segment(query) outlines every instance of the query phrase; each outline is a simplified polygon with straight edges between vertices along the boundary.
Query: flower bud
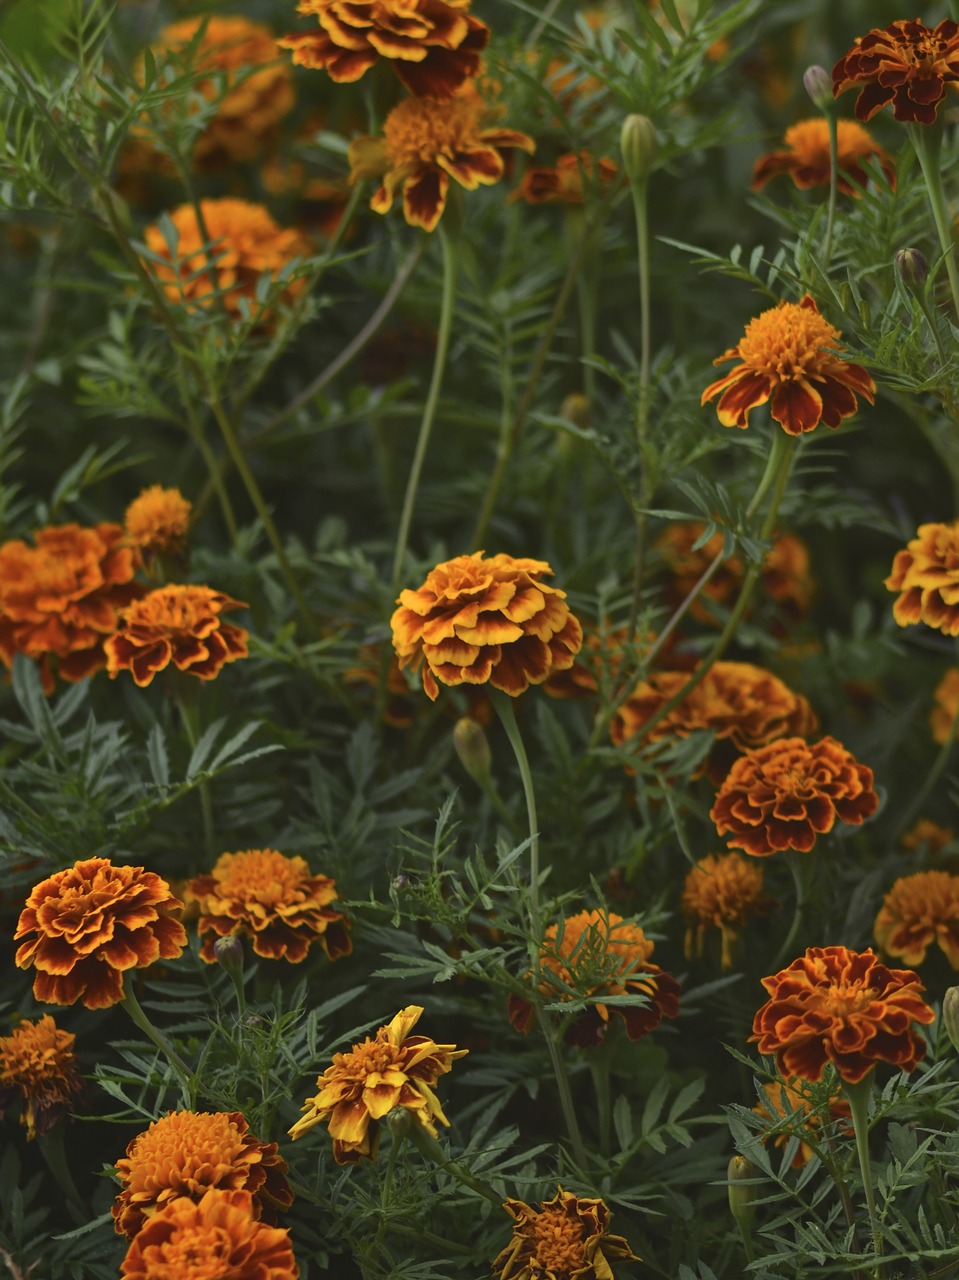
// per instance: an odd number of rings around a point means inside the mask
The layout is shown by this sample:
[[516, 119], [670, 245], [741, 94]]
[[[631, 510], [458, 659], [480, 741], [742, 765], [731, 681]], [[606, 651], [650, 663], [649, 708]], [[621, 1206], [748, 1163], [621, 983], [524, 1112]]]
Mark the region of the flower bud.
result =
[[413, 1116], [408, 1108], [400, 1105], [394, 1107], [386, 1114], [386, 1124], [392, 1135], [397, 1138], [403, 1138], [408, 1136], [414, 1123]]
[[803, 84], [812, 102], [823, 112], [830, 111], [834, 108], [834, 100], [831, 77], [823, 66], [815, 64], [807, 68], [803, 75]]
[[484, 784], [489, 776], [491, 765], [491, 753], [487, 738], [481, 726], [469, 717], [463, 717], [457, 721], [453, 731], [453, 741], [456, 752], [465, 770], [477, 783]]
[[564, 398], [559, 411], [559, 416], [565, 419], [578, 428], [585, 430], [591, 426], [592, 420], [592, 407], [587, 397], [579, 393], [571, 393]]
[[759, 1176], [759, 1171], [746, 1157], [739, 1155], [732, 1155], [727, 1168], [728, 1196], [730, 1211], [740, 1229], [744, 1234], [748, 1232], [755, 1212], [755, 1203], [757, 1191], [754, 1181]]
[[391, 890], [396, 893], [402, 893], [409, 887], [410, 883], [409, 877], [404, 873], [398, 873], [391, 881]]
[[942, 1004], [942, 1022], [948, 1036], [955, 1049], [959, 1052], [959, 986], [951, 986], [945, 993]]
[[641, 182], [647, 178], [658, 149], [658, 142], [655, 127], [648, 117], [640, 114], [632, 113], [625, 118], [621, 131], [621, 148], [624, 167], [630, 182]]
[[242, 973], [244, 961], [244, 954], [241, 939], [235, 935], [230, 935], [225, 937], [220, 937], [214, 942], [213, 949], [215, 957], [220, 966], [233, 977]]
[[910, 247], [899, 250], [895, 256], [896, 267], [904, 284], [908, 287], [923, 287], [928, 276], [928, 263], [922, 252], [915, 248]]

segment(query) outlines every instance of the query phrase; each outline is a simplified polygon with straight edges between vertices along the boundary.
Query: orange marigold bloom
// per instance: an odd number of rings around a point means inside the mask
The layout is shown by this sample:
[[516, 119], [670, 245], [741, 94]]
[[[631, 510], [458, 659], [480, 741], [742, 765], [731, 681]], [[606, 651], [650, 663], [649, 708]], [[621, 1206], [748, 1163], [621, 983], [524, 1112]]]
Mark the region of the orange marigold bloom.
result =
[[702, 956], [706, 931], [711, 928], [719, 928], [721, 935], [721, 967], [725, 972], [733, 967], [733, 948], [749, 918], [766, 914], [778, 908], [778, 901], [764, 893], [763, 872], [761, 867], [736, 853], [722, 855], [708, 855], [696, 863], [686, 875], [681, 901], [686, 924], [685, 953], [687, 960]]
[[0, 1118], [16, 1099], [20, 1105], [20, 1123], [26, 1127], [28, 1140], [47, 1132], [75, 1105], [84, 1090], [74, 1056], [75, 1035], [58, 1028], [51, 1015], [43, 1015], [38, 1021], [22, 1020], [9, 1036], [0, 1037]]
[[[785, 150], [775, 151], [759, 158], [755, 165], [751, 185], [754, 190], [759, 189], [775, 176], [788, 173], [797, 188], [804, 189], [829, 184], [831, 171], [829, 124], [823, 116], [798, 122], [785, 131]], [[855, 121], [839, 120], [837, 124], [837, 190], [858, 197], [870, 177], [861, 162], [874, 158], [878, 160], [890, 183], [895, 183], [895, 163], [892, 157], [876, 143], [865, 129]]]
[[939, 683], [934, 694], [934, 706], [929, 717], [929, 721], [934, 741], [943, 746], [949, 737], [959, 711], [959, 668], [949, 668]]
[[855, 1084], [864, 1079], [880, 1060], [911, 1073], [926, 1052], [925, 1041], [911, 1029], [911, 1023], [930, 1024], [936, 1013], [921, 999], [923, 984], [912, 970], [888, 969], [869, 948], [863, 954], [840, 946], [810, 948], [783, 971], [761, 981], [771, 998], [755, 1015], [751, 1040], [758, 1042], [759, 1053], [775, 1055], [778, 1069], [784, 1075], [818, 1082], [828, 1061], [833, 1063], [844, 1081]]
[[924, 846], [933, 854], [937, 854], [955, 839], [955, 833], [953, 829], [944, 827], [929, 819], [920, 819], [911, 830], [903, 835], [902, 840], [903, 847], [910, 851], [916, 851]]
[[187, 533], [192, 505], [176, 488], [166, 489], [159, 485], [153, 485], [143, 490], [127, 509], [124, 518], [124, 531], [128, 542], [134, 545], [142, 556], [147, 559], [159, 553], [177, 552], [181, 549]]
[[286, 1177], [288, 1165], [277, 1153], [277, 1143], [262, 1143], [252, 1134], [242, 1113], [184, 1111], [172, 1111], [154, 1122], [128, 1144], [125, 1156], [116, 1162], [115, 1171], [123, 1187], [111, 1208], [116, 1231], [132, 1240], [149, 1220], [172, 1201], [182, 1198], [198, 1203], [211, 1186], [224, 1191], [246, 1191], [252, 1198], [251, 1213], [274, 1222], [277, 1209], [288, 1209], [294, 1199]]
[[885, 579], [886, 588], [901, 593], [893, 606], [893, 614], [898, 625], [905, 626], [921, 622], [950, 636], [959, 636], [959, 520], [950, 524], [929, 523], [919, 526], [916, 537], [908, 542], [906, 548], [896, 553], [890, 576]]
[[502, 1207], [515, 1221], [513, 1238], [491, 1264], [499, 1280], [614, 1280], [609, 1258], [639, 1261], [624, 1237], [610, 1234], [608, 1230], [611, 1212], [602, 1199], [587, 1199], [564, 1191], [560, 1185], [556, 1197], [536, 1207], [515, 1199], [507, 1199]]
[[837, 820], [858, 826], [879, 807], [871, 769], [861, 764], [835, 739], [827, 736], [812, 745], [797, 737], [781, 739], [744, 755], [734, 763], [719, 791], [710, 814], [720, 835], [731, 834], [728, 844], [753, 856], [765, 856], [787, 848], [809, 853], [818, 835], [830, 832]]
[[198, 928], [202, 941], [201, 957], [209, 963], [215, 963], [214, 944], [217, 938], [240, 934], [251, 938], [256, 955], [298, 963], [306, 957], [312, 943], [319, 941], [330, 960], [351, 953], [352, 947], [345, 914], [329, 906], [336, 898], [336, 884], [330, 877], [311, 875], [307, 862], [302, 857], [289, 857], [271, 849], [222, 854], [210, 873], [191, 880], [188, 891], [199, 903], [200, 918]]
[[536, 148], [531, 138], [517, 131], [493, 126], [483, 127], [492, 114], [473, 87], [469, 85], [451, 101], [437, 101], [430, 98], [410, 98], [399, 103], [387, 116], [382, 137], [364, 136], [353, 140], [349, 145], [350, 183], [373, 177], [383, 181], [372, 197], [371, 208], [382, 215], [390, 211], [397, 191], [402, 189], [404, 213], [407, 223], [434, 231], [445, 208], [450, 177], [466, 190], [497, 183], [504, 173], [504, 161], [499, 148], [519, 148], [530, 153]]
[[122, 670], [129, 670], [138, 686], [147, 687], [158, 672], [173, 664], [180, 670], [204, 680], [215, 679], [223, 665], [247, 656], [247, 631], [222, 620], [221, 613], [247, 606], [209, 587], [200, 585], [168, 585], [155, 590], [120, 613], [118, 629], [106, 644], [107, 669], [112, 679]]
[[[588, 910], [547, 928], [540, 950], [539, 991], [549, 1001], [571, 1000], [570, 988], [600, 999], [574, 1018], [566, 1033], [567, 1042], [586, 1048], [600, 1043], [606, 1035], [611, 1011], [622, 1017], [628, 1038], [637, 1041], [659, 1026], [664, 1017], [675, 1018], [679, 1011], [679, 986], [676, 979], [648, 960], [655, 946], [641, 928], [612, 913]], [[513, 1026], [524, 1034], [530, 1030], [534, 1015], [533, 1006], [519, 995], [510, 994], [507, 1013]], [[626, 1005], [604, 1003], [602, 998], [636, 994], [646, 997], [644, 1004]]]
[[874, 935], [881, 950], [911, 966], [920, 965], [925, 959], [928, 948], [935, 943], [942, 951], [953, 969], [959, 969], [959, 877], [940, 870], [920, 872], [897, 879], [884, 899], [874, 924]]
[[293, 1254], [288, 1230], [265, 1225], [253, 1216], [253, 1198], [244, 1190], [221, 1190], [211, 1186], [197, 1203], [187, 1198], [174, 1199], [147, 1221], [131, 1244], [119, 1271], [124, 1280], [298, 1280], [300, 1273]]
[[116, 630], [118, 611], [142, 593], [142, 588], [132, 581], [136, 568], [135, 554], [125, 543], [120, 525], [103, 523], [88, 529], [75, 524], [45, 527], [35, 534], [33, 547], [20, 539], [0, 545], [0, 659], [9, 668], [17, 651], [39, 662], [45, 691], [54, 689], [54, 672], [67, 681], [79, 681], [105, 666], [104, 640]]
[[582, 644], [582, 628], [565, 603], [565, 593], [540, 581], [553, 572], [546, 562], [500, 554], [485, 560], [483, 551], [461, 556], [435, 566], [419, 589], [402, 591], [391, 619], [393, 642], [401, 668], [422, 669], [423, 687], [433, 701], [438, 695], [437, 680], [446, 685], [478, 685], [488, 683], [515, 698], [533, 684], [543, 683], [552, 671], [570, 668]]
[[799, 303], [781, 302], [750, 321], [740, 342], [714, 361], [715, 365], [731, 359], [740, 360], [736, 367], [702, 392], [702, 405], [722, 392], [716, 410], [722, 426], [747, 428], [749, 411], [769, 401], [771, 415], [789, 435], [797, 436], [813, 430], [820, 422], [833, 429], [858, 410], [857, 393], [873, 404], [876, 389], [872, 378], [861, 365], [842, 360], [833, 352], [843, 350], [840, 332], [822, 317], [813, 298], [807, 293]]
[[[311, 253], [310, 241], [300, 230], [280, 228], [264, 207], [241, 199], [228, 197], [200, 201], [207, 237], [201, 231], [193, 204], [183, 204], [168, 214], [178, 235], [175, 261], [159, 223], [146, 228], [145, 244], [161, 261], [148, 261], [147, 268], [158, 278], [168, 299], [193, 311], [221, 304], [231, 318], [240, 318], [246, 305], [255, 321], [263, 325], [270, 321], [269, 311], [255, 296], [262, 276], [281, 272], [293, 259]], [[301, 278], [288, 281], [281, 293], [281, 302], [290, 303], [304, 292], [307, 282]]]
[[900, 121], [933, 125], [947, 88], [955, 89], [959, 81], [959, 24], [950, 19], [944, 20], [933, 31], [917, 19], [896, 21], [882, 29], [872, 29], [865, 36], [857, 38], [851, 50], [836, 62], [832, 72], [834, 97], [855, 86], [863, 86], [856, 100], [855, 113], [859, 120], [867, 121], [885, 105], [892, 103], [895, 118]]
[[394, 1107], [403, 1107], [434, 1139], [437, 1135], [436, 1122], [449, 1125], [434, 1090], [440, 1076], [449, 1072], [453, 1062], [468, 1053], [453, 1046], [437, 1044], [426, 1036], [409, 1034], [425, 1010], [413, 1004], [400, 1011], [389, 1024], [379, 1028], [374, 1039], [367, 1038], [346, 1053], [334, 1053], [332, 1065], [317, 1079], [318, 1093], [303, 1104], [304, 1115], [289, 1131], [294, 1141], [321, 1122], [328, 1122], [336, 1162], [342, 1164], [375, 1158], [379, 1139], [379, 1122]]
[[113, 865], [107, 858], [91, 858], [50, 876], [33, 889], [20, 916], [14, 939], [26, 938], [15, 954], [18, 968], [35, 967], [34, 996], [42, 1002], [66, 1005], [80, 1001], [89, 1009], [108, 1008], [123, 999], [123, 975], [127, 970], [145, 968], [157, 960], [178, 958], [187, 940], [183, 925], [172, 915], [184, 905], [171, 892], [166, 880], [142, 867]]
[[571, 204], [584, 204], [587, 192], [594, 192], [615, 180], [619, 173], [619, 166], [606, 157], [596, 160], [590, 152], [583, 150], [577, 153], [567, 153], [560, 156], [553, 167], [532, 167], [526, 170], [520, 184], [510, 195], [510, 201], [524, 200], [529, 203], [560, 202]]
[[[792, 1077], [788, 1080], [775, 1080], [762, 1084], [766, 1102], [759, 1102], [751, 1109], [761, 1118], [768, 1121], [771, 1128], [798, 1112], [802, 1118], [805, 1131], [813, 1137], [821, 1127], [821, 1118], [804, 1089], [805, 1081]], [[852, 1110], [838, 1087], [831, 1095], [828, 1102], [829, 1117], [833, 1120], [850, 1120]], [[792, 1168], [801, 1168], [811, 1159], [814, 1153], [811, 1145], [802, 1139], [792, 1162]], [[773, 1145], [777, 1148], [785, 1148], [792, 1135], [784, 1130], [773, 1139]], [[767, 1133], [761, 1140], [766, 1143], [771, 1135]]]

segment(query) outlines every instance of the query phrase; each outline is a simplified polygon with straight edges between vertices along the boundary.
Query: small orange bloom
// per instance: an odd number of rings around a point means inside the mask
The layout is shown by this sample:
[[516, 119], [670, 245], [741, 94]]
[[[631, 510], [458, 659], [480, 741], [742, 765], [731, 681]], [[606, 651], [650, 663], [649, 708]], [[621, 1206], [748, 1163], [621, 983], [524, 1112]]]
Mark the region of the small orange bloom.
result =
[[69, 1112], [83, 1092], [83, 1084], [77, 1068], [74, 1053], [75, 1035], [58, 1028], [51, 1015], [43, 1015], [38, 1021], [22, 1020], [8, 1037], [0, 1037], [0, 1118], [16, 1099], [20, 1105], [20, 1123], [26, 1127], [28, 1140], [51, 1130], [62, 1116]]
[[903, 835], [902, 840], [903, 847], [912, 852], [919, 850], [924, 846], [930, 853], [935, 854], [940, 852], [955, 839], [955, 833], [953, 829], [944, 827], [930, 819], [920, 819], [911, 830]]
[[173, 663], [177, 669], [204, 680], [215, 679], [223, 665], [247, 656], [247, 631], [223, 621], [220, 614], [246, 605], [208, 587], [199, 585], [169, 585], [153, 591], [120, 614], [118, 632], [106, 643], [107, 669], [112, 679], [122, 670], [129, 670], [138, 686], [147, 687], [157, 673]]
[[820, 315], [815, 301], [807, 293], [799, 303], [782, 302], [750, 321], [740, 342], [714, 361], [715, 365], [734, 358], [741, 363], [702, 392], [702, 405], [722, 392], [716, 409], [722, 426], [747, 428], [749, 411], [770, 401], [770, 414], [789, 435], [797, 436], [813, 430], [820, 422], [833, 429], [858, 410], [857, 393], [873, 404], [876, 387], [865, 368], [839, 358], [834, 352], [842, 349], [840, 332]]
[[277, 1143], [262, 1143], [251, 1133], [242, 1113], [171, 1111], [132, 1140], [114, 1168], [123, 1187], [112, 1208], [116, 1232], [132, 1240], [158, 1212], [180, 1197], [198, 1203], [211, 1186], [224, 1191], [245, 1191], [252, 1197], [251, 1214], [274, 1222], [277, 1208], [288, 1209], [294, 1199], [286, 1177], [288, 1165], [277, 1153]]
[[135, 546], [145, 560], [161, 553], [176, 553], [181, 549], [188, 530], [191, 505], [176, 488], [165, 489], [159, 485], [153, 485], [143, 490], [127, 509], [124, 518], [124, 531], [128, 542]]
[[885, 579], [886, 588], [901, 593], [893, 606], [893, 615], [898, 625], [905, 626], [921, 622], [950, 636], [959, 636], [959, 520], [950, 524], [929, 523], [919, 526], [916, 537], [908, 542], [906, 548], [896, 553], [890, 576]]
[[174, 1199], [147, 1221], [129, 1247], [120, 1269], [122, 1280], [276, 1280], [298, 1280], [300, 1273], [292, 1251], [288, 1229], [267, 1226], [253, 1216], [253, 1200], [247, 1191], [208, 1188], [197, 1203], [187, 1198]]
[[157, 960], [178, 958], [187, 940], [183, 925], [172, 915], [184, 905], [173, 896], [166, 881], [141, 867], [115, 866], [106, 858], [91, 858], [52, 875], [33, 889], [20, 916], [14, 939], [26, 938], [16, 953], [16, 965], [22, 969], [35, 967], [34, 996], [42, 1002], [66, 1005], [80, 1001], [89, 1009], [107, 1008], [123, 999], [123, 975], [127, 970], [145, 968]]
[[321, 1122], [328, 1122], [336, 1162], [342, 1164], [375, 1158], [379, 1139], [379, 1122], [393, 1107], [404, 1107], [433, 1138], [437, 1137], [436, 1122], [449, 1125], [434, 1090], [440, 1076], [449, 1072], [453, 1062], [468, 1053], [451, 1045], [441, 1045], [424, 1036], [408, 1034], [424, 1012], [421, 1006], [408, 1006], [397, 1014], [388, 1025], [379, 1028], [374, 1039], [367, 1038], [347, 1053], [334, 1053], [333, 1063], [317, 1080], [318, 1094], [304, 1103], [304, 1115], [289, 1131], [294, 1141]]
[[312, 943], [319, 941], [330, 960], [352, 952], [348, 921], [343, 913], [329, 906], [336, 898], [336, 883], [328, 877], [311, 875], [306, 860], [269, 849], [224, 854], [218, 859], [211, 873], [190, 880], [189, 893], [199, 904], [200, 917], [198, 927], [202, 942], [201, 956], [209, 963], [215, 963], [214, 944], [217, 938], [239, 934], [252, 938], [254, 953], [264, 957], [298, 963], [306, 957]]
[[610, 1234], [608, 1230], [611, 1214], [603, 1199], [587, 1199], [564, 1191], [560, 1185], [556, 1197], [535, 1207], [515, 1199], [507, 1199], [502, 1207], [515, 1221], [513, 1238], [491, 1264], [499, 1280], [614, 1280], [609, 1258], [639, 1261], [624, 1237]]
[[959, 712], [959, 668], [949, 668], [939, 683], [934, 694], [934, 707], [930, 714], [929, 721], [934, 741], [943, 746], [949, 737], [953, 725]]
[[810, 948], [783, 971], [761, 981], [771, 998], [755, 1015], [751, 1040], [758, 1042], [759, 1053], [775, 1055], [780, 1074], [818, 1082], [828, 1061], [833, 1063], [844, 1081], [854, 1084], [864, 1079], [880, 1060], [910, 1073], [926, 1054], [925, 1041], [910, 1028], [912, 1023], [929, 1024], [935, 1020], [935, 1013], [920, 997], [923, 985], [914, 971], [891, 969], [880, 963], [870, 948], [862, 954], [840, 946]]
[[836, 97], [853, 86], [863, 86], [856, 101], [855, 112], [858, 119], [867, 121], [884, 106], [891, 103], [896, 120], [930, 125], [935, 122], [939, 105], [949, 89], [955, 89], [959, 83], [959, 24], [949, 18], [931, 30], [917, 19], [896, 21], [883, 29], [872, 29], [865, 36], [857, 38], [852, 49], [837, 61], [833, 69], [833, 92]]
[[[762, 1119], [768, 1121], [771, 1129], [798, 1111], [803, 1121], [803, 1129], [814, 1138], [821, 1126], [821, 1118], [804, 1089], [805, 1081], [791, 1077], [789, 1080], [775, 1080], [764, 1083], [765, 1103], [759, 1102], [751, 1109]], [[828, 1102], [829, 1119], [850, 1121], [851, 1109], [838, 1088], [831, 1095]], [[792, 1163], [793, 1169], [803, 1167], [814, 1155], [812, 1146], [807, 1141], [801, 1141]], [[785, 1148], [792, 1135], [784, 1129], [772, 1140], [775, 1148]], [[766, 1133], [761, 1139], [765, 1143], [771, 1135]]]
[[575, 699], [590, 698], [598, 694], [602, 687], [610, 687], [617, 678], [631, 652], [635, 655], [646, 653], [655, 639], [654, 633], [648, 633], [644, 641], [629, 642], [626, 627], [611, 629], [607, 627], [600, 628], [595, 625], [584, 625], [584, 641], [578, 657], [569, 668], [552, 672], [543, 686], [546, 692], [554, 697]]
[[[629, 1039], [637, 1041], [659, 1026], [664, 1017], [675, 1018], [679, 1011], [679, 986], [675, 979], [648, 960], [655, 946], [642, 929], [615, 914], [593, 910], [578, 913], [561, 924], [548, 926], [540, 950], [539, 991], [550, 1002], [573, 999], [569, 988], [600, 999], [574, 1017], [566, 1033], [567, 1042], [586, 1048], [600, 1043], [606, 1035], [611, 1011], [621, 1016]], [[510, 994], [507, 1011], [512, 1026], [525, 1034], [531, 1029], [534, 1013], [533, 1006], [521, 996]], [[602, 998], [637, 994], [646, 997], [643, 1005], [604, 1004]]]
[[708, 855], [696, 863], [686, 875], [681, 902], [686, 923], [685, 952], [687, 960], [702, 956], [706, 931], [711, 928], [719, 928], [721, 935], [721, 966], [724, 972], [733, 967], [733, 948], [749, 918], [766, 914], [778, 908], [779, 902], [764, 893], [762, 867], [734, 852], [724, 855]]
[[[821, 116], [800, 121], [785, 131], [785, 150], [771, 152], [756, 161], [751, 185], [754, 190], [762, 188], [772, 177], [788, 173], [797, 188], [804, 189], [829, 184], [831, 173], [829, 126], [825, 118]], [[895, 162], [884, 149], [877, 144], [863, 127], [854, 121], [838, 120], [837, 125], [837, 189], [846, 194], [858, 197], [870, 177], [861, 162], [876, 158], [890, 183], [895, 183]]]
[[116, 630], [118, 611], [142, 594], [142, 588], [132, 581], [136, 568], [134, 552], [124, 544], [122, 527], [115, 524], [100, 524], [91, 529], [71, 524], [43, 528], [36, 533], [34, 547], [18, 539], [0, 545], [0, 659], [9, 668], [17, 651], [39, 662], [45, 690], [50, 693], [54, 686], [54, 672], [67, 681], [79, 681], [105, 666], [104, 640]]
[[878, 808], [878, 797], [873, 788], [873, 771], [860, 763], [834, 738], [826, 737], [811, 745], [795, 737], [782, 739], [748, 753], [735, 762], [718, 793], [710, 815], [720, 835], [731, 834], [728, 844], [753, 856], [765, 856], [787, 848], [809, 853], [818, 835], [830, 832], [837, 820], [858, 826]]
[[536, 144], [526, 135], [511, 129], [483, 126], [493, 114], [470, 84], [451, 101], [438, 101], [428, 98], [410, 98], [399, 103], [387, 116], [382, 137], [366, 136], [354, 139], [349, 145], [350, 183], [369, 178], [383, 178], [371, 201], [371, 208], [382, 215], [390, 211], [397, 191], [402, 190], [405, 221], [431, 232], [436, 228], [445, 208], [450, 177], [466, 190], [475, 190], [481, 185], [494, 185], [504, 174], [504, 161], [499, 148], [519, 148], [532, 154]]
[[883, 952], [913, 967], [924, 962], [929, 945], [937, 943], [953, 969], [959, 969], [959, 878], [944, 871], [933, 870], [919, 872], [896, 880], [884, 899], [874, 925], [874, 934], [877, 942]]
[[619, 173], [619, 167], [611, 160], [604, 157], [596, 160], [590, 152], [584, 150], [577, 153], [567, 153], [560, 156], [553, 167], [532, 167], [526, 170], [520, 184], [509, 196], [511, 202], [522, 199], [529, 203], [560, 202], [570, 204], [583, 204], [588, 193], [594, 193], [615, 180]]
[[402, 591], [391, 619], [393, 642], [401, 668], [422, 669], [423, 687], [433, 701], [439, 693], [437, 680], [446, 685], [479, 685], [488, 683], [513, 697], [546, 680], [552, 671], [570, 668], [582, 644], [582, 628], [565, 603], [565, 593], [540, 581], [553, 572], [546, 562], [500, 554], [486, 560], [482, 551], [441, 563], [431, 571], [419, 589]]

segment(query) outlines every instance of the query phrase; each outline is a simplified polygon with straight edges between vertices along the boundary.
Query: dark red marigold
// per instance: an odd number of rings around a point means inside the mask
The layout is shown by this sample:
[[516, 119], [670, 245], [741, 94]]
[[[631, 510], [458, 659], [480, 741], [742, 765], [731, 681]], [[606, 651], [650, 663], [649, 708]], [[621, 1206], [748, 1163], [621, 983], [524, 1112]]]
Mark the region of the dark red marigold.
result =
[[948, 88], [954, 88], [959, 81], [959, 24], [948, 18], [932, 30], [917, 19], [897, 21], [882, 29], [872, 29], [865, 36], [857, 38], [852, 49], [833, 67], [833, 92], [836, 97], [854, 86], [862, 86], [855, 105], [855, 115], [866, 122], [885, 105], [892, 103], [894, 116], [898, 121], [931, 124], [936, 120], [938, 107]]

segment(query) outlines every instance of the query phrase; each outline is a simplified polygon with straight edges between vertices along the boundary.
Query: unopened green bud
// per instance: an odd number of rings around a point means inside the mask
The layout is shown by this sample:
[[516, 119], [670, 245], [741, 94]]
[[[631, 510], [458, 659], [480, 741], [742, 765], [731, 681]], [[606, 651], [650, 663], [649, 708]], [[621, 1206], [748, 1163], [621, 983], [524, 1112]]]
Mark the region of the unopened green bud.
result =
[[815, 64], [807, 68], [803, 75], [803, 84], [811, 100], [821, 111], [825, 112], [833, 110], [835, 105], [831, 77], [823, 66]]
[[489, 776], [492, 762], [489, 744], [482, 727], [474, 720], [468, 717], [463, 717], [457, 721], [453, 731], [453, 741], [456, 752], [465, 770], [477, 783], [485, 784]]
[[578, 393], [571, 393], [565, 397], [560, 407], [559, 416], [565, 419], [580, 429], [585, 430], [591, 426], [592, 420], [592, 406], [585, 395]]
[[899, 250], [895, 256], [896, 267], [904, 284], [910, 287], [922, 287], [925, 283], [928, 276], [928, 264], [927, 260], [921, 251], [915, 248], [910, 247]]
[[959, 986], [954, 986], [947, 989], [943, 999], [942, 1008], [942, 1022], [949, 1038], [955, 1049], [959, 1052]]
[[404, 1106], [395, 1106], [387, 1113], [386, 1120], [387, 1127], [395, 1138], [404, 1138], [408, 1136], [414, 1123], [413, 1114]]
[[748, 1232], [755, 1213], [755, 1203], [757, 1192], [755, 1181], [759, 1176], [759, 1171], [745, 1156], [735, 1155], [730, 1158], [727, 1170], [728, 1196], [730, 1211], [740, 1229], [744, 1234]]
[[241, 939], [235, 935], [218, 938], [214, 943], [213, 949], [216, 959], [222, 968], [232, 975], [238, 975], [242, 973], [244, 961], [244, 954]]
[[648, 117], [640, 114], [632, 113], [625, 118], [621, 131], [621, 146], [624, 168], [628, 177], [631, 182], [643, 182], [648, 176], [658, 150], [658, 142], [655, 126]]

